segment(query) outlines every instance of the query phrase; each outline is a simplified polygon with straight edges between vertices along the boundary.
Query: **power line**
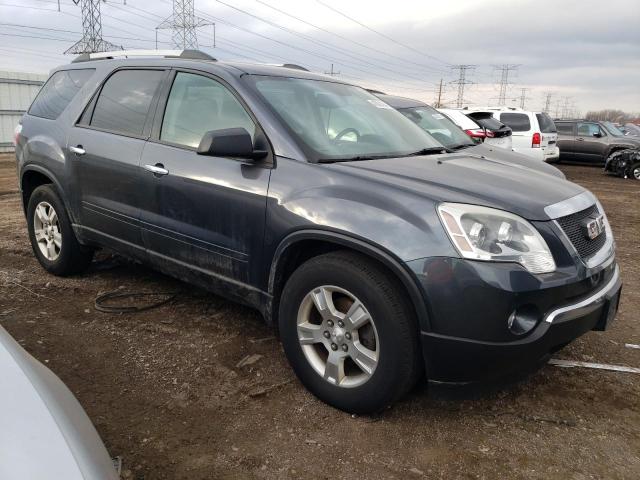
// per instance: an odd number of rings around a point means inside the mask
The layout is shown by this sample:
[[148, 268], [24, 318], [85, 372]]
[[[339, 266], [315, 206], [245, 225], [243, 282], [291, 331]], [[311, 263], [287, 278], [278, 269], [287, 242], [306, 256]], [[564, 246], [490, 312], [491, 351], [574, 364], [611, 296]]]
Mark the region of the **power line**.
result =
[[412, 51], [428, 58], [430, 58], [447, 66], [451, 66], [451, 64], [434, 56], [427, 54], [424, 52], [398, 41], [391, 37], [370, 27], [369, 26], [342, 12], [320, 0], [316, 0], [316, 2], [345, 18], [378, 35], [402, 47]]
[[456, 65], [450, 67], [454, 70], [456, 70], [460, 73], [458, 79], [449, 83], [458, 85], [458, 89], [456, 103], [456, 108], [461, 108], [463, 103], [465, 86], [474, 83], [466, 79], [467, 72], [471, 72], [472, 70], [476, 68], [476, 65], [464, 64]]

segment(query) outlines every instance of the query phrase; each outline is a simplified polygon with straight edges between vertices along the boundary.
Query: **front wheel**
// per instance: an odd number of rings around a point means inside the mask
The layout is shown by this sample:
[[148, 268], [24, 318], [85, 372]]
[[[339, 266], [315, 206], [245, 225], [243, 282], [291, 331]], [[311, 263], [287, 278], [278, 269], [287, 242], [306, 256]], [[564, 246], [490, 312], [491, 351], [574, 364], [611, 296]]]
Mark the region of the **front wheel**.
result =
[[631, 178], [636, 180], [640, 180], [640, 162], [639, 162], [637, 163], [636, 163], [630, 167]]
[[288, 359], [301, 382], [316, 396], [330, 405], [352, 413], [370, 413], [378, 411], [389, 405], [413, 388], [421, 368], [415, 316], [398, 283], [385, 271], [374, 262], [363, 256], [349, 252], [335, 252], [312, 258], [297, 269], [285, 284], [280, 303], [279, 326], [284, 349]]

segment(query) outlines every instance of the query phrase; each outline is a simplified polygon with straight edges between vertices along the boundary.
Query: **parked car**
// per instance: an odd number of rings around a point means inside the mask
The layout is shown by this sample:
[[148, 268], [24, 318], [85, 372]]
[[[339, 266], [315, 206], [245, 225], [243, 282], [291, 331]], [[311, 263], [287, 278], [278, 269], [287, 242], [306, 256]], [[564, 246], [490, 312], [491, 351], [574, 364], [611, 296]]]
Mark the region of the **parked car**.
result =
[[0, 479], [76, 480], [97, 479], [117, 480], [119, 476], [97, 432], [81, 406], [66, 386], [47, 368], [30, 355], [0, 325], [0, 377], [2, 381], [2, 394], [0, 398]]
[[640, 126], [637, 125], [632, 123], [628, 123], [624, 125], [628, 133], [626, 134], [636, 137], [640, 137]]
[[610, 122], [579, 120], [556, 120], [556, 125], [558, 129], [558, 142], [562, 156], [562, 160], [570, 160], [600, 164], [604, 163], [615, 152], [621, 150], [640, 147], [640, 139], [625, 135]]
[[325, 402], [349, 412], [376, 412], [400, 398], [421, 378], [454, 382], [473, 382], [529, 367], [588, 331], [605, 329], [615, 317], [621, 284], [611, 228], [596, 197], [578, 184], [495, 159], [510, 152], [485, 146], [483, 156], [462, 151], [451, 153], [415, 123], [367, 91], [336, 79], [292, 68], [219, 62], [197, 51], [174, 52], [171, 57], [136, 58], [128, 51], [85, 55], [55, 70], [22, 120], [16, 151], [19, 180], [33, 252], [44, 269], [60, 276], [82, 271], [90, 262], [95, 248], [108, 247], [178, 278], [258, 309], [270, 324], [276, 325], [286, 356], [303, 385]]
[[489, 145], [494, 141], [491, 139], [487, 139], [486, 130], [472, 119], [468, 117], [459, 110], [452, 109], [438, 108], [437, 111], [442, 114], [457, 125], [459, 127], [477, 143], [482, 143], [486, 141]]
[[474, 107], [470, 112], [490, 113], [498, 120], [512, 129], [512, 139], [514, 151], [541, 161], [552, 162], [559, 160], [559, 151], [557, 145], [557, 131], [553, 120], [544, 112], [527, 111], [514, 107]]
[[511, 128], [495, 119], [490, 113], [482, 112], [475, 112], [467, 115], [485, 129], [487, 138], [495, 140], [491, 143], [495, 146], [504, 148], [510, 151], [513, 150], [512, 132]]
[[636, 180], [640, 180], [640, 149], [631, 149], [617, 150], [608, 157], [605, 164], [605, 172], [615, 174], [620, 177], [625, 178], [631, 178]]
[[[381, 92], [375, 92], [376, 96], [396, 109], [434, 137], [438, 141], [450, 150], [457, 151], [464, 149], [469, 149], [469, 153], [480, 155], [489, 155], [493, 161], [505, 161], [514, 165], [518, 165], [562, 178], [566, 178], [559, 169], [545, 163], [536, 162], [529, 158], [515, 153], [507, 149], [492, 149], [490, 144], [484, 145], [471, 141], [470, 136], [444, 114], [440, 113], [434, 108], [418, 100], [403, 97], [388, 95]], [[492, 127], [502, 128], [502, 124], [492, 119]]]

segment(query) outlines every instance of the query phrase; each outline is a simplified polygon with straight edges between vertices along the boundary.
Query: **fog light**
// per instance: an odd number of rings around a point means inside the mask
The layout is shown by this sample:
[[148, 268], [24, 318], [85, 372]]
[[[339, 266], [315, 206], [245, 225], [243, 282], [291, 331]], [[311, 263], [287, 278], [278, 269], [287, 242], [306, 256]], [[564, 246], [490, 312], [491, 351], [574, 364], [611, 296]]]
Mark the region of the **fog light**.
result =
[[530, 332], [537, 324], [540, 317], [537, 307], [530, 305], [525, 305], [518, 308], [511, 313], [507, 320], [507, 327], [514, 335], [523, 335]]

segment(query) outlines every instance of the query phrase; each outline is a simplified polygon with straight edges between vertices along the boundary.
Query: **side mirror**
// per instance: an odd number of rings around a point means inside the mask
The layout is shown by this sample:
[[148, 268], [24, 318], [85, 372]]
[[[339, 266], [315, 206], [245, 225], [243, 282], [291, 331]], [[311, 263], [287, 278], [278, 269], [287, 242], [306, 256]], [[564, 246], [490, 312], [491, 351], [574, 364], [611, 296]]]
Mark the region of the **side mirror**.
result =
[[197, 149], [197, 154], [202, 155], [220, 157], [224, 157], [239, 158], [251, 160], [255, 160], [266, 157], [268, 152], [264, 150], [254, 150], [254, 148], [251, 136], [247, 130], [243, 128], [230, 128], [228, 129], [213, 130], [205, 133]]
[[602, 137], [602, 133], [600, 132], [595, 132], [591, 135], [594, 135], [592, 136], [598, 138]]

